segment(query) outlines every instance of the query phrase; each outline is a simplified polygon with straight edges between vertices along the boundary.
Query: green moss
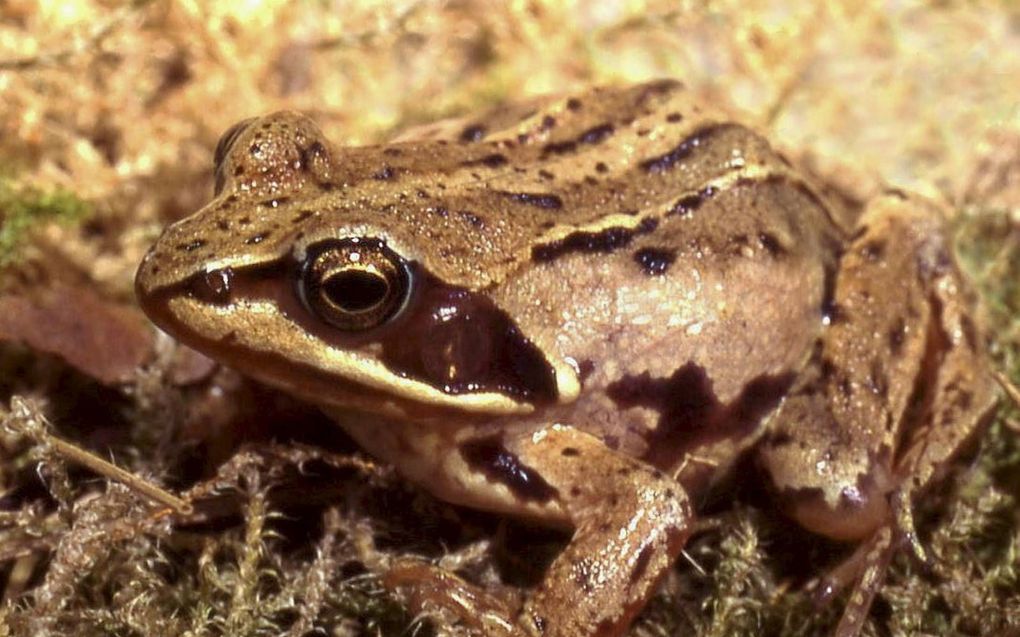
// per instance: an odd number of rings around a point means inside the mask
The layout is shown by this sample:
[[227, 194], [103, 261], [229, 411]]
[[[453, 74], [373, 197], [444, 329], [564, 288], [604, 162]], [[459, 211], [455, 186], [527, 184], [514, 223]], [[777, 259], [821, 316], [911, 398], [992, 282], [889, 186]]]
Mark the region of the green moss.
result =
[[1016, 383], [1020, 382], [1020, 229], [1007, 210], [971, 211], [960, 215], [956, 223], [956, 251], [961, 265], [978, 287], [988, 314], [990, 333], [994, 335], [994, 353], [1004, 371]]
[[69, 191], [59, 188], [48, 190], [15, 185], [9, 178], [0, 177], [0, 267], [8, 265], [17, 259], [28, 235], [32, 229], [44, 223], [53, 222], [68, 224], [79, 223], [91, 214], [91, 206]]

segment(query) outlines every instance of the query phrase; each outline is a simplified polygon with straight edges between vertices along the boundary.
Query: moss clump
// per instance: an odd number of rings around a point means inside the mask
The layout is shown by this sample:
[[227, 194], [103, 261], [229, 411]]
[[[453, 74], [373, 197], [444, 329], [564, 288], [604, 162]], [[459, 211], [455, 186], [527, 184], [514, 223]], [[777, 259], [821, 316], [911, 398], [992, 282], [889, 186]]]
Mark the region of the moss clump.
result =
[[92, 208], [73, 193], [60, 188], [44, 190], [35, 187], [19, 186], [15, 184], [8, 178], [0, 177], [0, 267], [8, 265], [18, 258], [26, 237], [32, 229], [44, 223], [53, 222], [68, 224], [79, 223], [90, 215]]

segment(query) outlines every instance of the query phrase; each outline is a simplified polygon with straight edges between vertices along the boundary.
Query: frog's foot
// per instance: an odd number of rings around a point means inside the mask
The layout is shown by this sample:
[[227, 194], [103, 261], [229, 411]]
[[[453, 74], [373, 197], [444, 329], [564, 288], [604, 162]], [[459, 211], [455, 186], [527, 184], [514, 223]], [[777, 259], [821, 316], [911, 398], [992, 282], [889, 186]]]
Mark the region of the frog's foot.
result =
[[900, 544], [895, 539], [898, 535], [891, 526], [884, 526], [876, 531], [870, 539], [859, 545], [853, 554], [812, 585], [819, 602], [828, 602], [847, 586], [852, 584], [852, 588], [840, 621], [834, 633], [834, 637], [855, 637], [860, 634], [876, 593], [884, 581], [889, 562]]
[[388, 589], [408, 592], [407, 603], [414, 613], [433, 617], [442, 623], [460, 623], [478, 634], [496, 637], [511, 636], [515, 634], [513, 625], [509, 621], [519, 604], [491, 594], [474, 585], [470, 584], [448, 570], [418, 560], [404, 559], [394, 563], [384, 577], [384, 584]]
[[600, 440], [571, 427], [555, 425], [529, 435], [502, 440], [501, 457], [514, 458], [508, 465], [542, 478], [576, 530], [569, 544], [552, 563], [540, 585], [519, 605], [482, 592], [449, 573], [420, 563], [399, 565], [386, 579], [390, 585], [416, 588], [411, 602], [419, 609], [441, 609], [454, 615], [465, 625], [484, 635], [522, 637], [619, 637], [655, 591], [657, 584], [676, 558], [690, 533], [692, 518], [687, 495], [673, 478], [644, 463], [609, 449]]
[[821, 605], [829, 603], [840, 593], [848, 587], [853, 586], [855, 591], [851, 594], [851, 602], [867, 599], [869, 605], [877, 587], [871, 585], [878, 584], [883, 580], [873, 576], [884, 572], [892, 555], [902, 547], [909, 547], [915, 558], [926, 568], [932, 568], [929, 556], [918, 538], [913, 518], [910, 494], [904, 489], [899, 489], [890, 498], [891, 519], [888, 523], [880, 527], [867, 539], [858, 545], [854, 552], [824, 575], [808, 583], [806, 590], [814, 595], [816, 604]]

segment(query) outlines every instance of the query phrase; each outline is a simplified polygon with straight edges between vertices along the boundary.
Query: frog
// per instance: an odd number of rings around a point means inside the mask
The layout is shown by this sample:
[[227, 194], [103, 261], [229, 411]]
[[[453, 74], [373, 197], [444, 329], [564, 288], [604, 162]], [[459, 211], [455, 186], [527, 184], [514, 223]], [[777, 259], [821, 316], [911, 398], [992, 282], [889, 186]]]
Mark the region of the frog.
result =
[[953, 259], [940, 205], [892, 188], [862, 202], [839, 197], [774, 148], [761, 133], [675, 80], [658, 80], [528, 99], [483, 113], [424, 125], [384, 143], [359, 146], [332, 145], [309, 117], [289, 110], [243, 121], [222, 135], [214, 154], [215, 196], [208, 205], [167, 227], [138, 266], [135, 293], [153, 323], [181, 342], [253, 378], [318, 406], [368, 452], [440, 500], [563, 530], [571, 537], [534, 587], [520, 594], [492, 591], [429, 563], [404, 560], [393, 565], [385, 580], [472, 633], [497, 636], [616, 637], [625, 633], [674, 564], [695, 528], [697, 504], [727, 480], [763, 480], [776, 507], [804, 529], [855, 547], [825, 581], [828, 590], [852, 588], [835, 635], [858, 635], [889, 559], [906, 542], [924, 557], [913, 530], [911, 507], [943, 477], [954, 459], [978, 437], [998, 401], [974, 294]]

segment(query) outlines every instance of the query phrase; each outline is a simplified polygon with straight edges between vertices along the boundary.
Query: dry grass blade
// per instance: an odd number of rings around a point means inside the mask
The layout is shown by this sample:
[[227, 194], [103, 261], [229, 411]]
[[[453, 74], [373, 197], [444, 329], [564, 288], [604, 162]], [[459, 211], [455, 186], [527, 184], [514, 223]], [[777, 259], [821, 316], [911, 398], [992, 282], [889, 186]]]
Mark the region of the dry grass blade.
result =
[[26, 422], [37, 418], [43, 426], [19, 428], [34, 439], [36, 443], [45, 446], [64, 459], [76, 463], [112, 480], [122, 483], [130, 489], [152, 500], [173, 509], [179, 514], [188, 515], [193, 511], [193, 505], [150, 482], [101, 458], [90, 452], [49, 433], [46, 419], [20, 397], [16, 396], [11, 399], [12, 410], [7, 424], [18, 430], [18, 422]]

